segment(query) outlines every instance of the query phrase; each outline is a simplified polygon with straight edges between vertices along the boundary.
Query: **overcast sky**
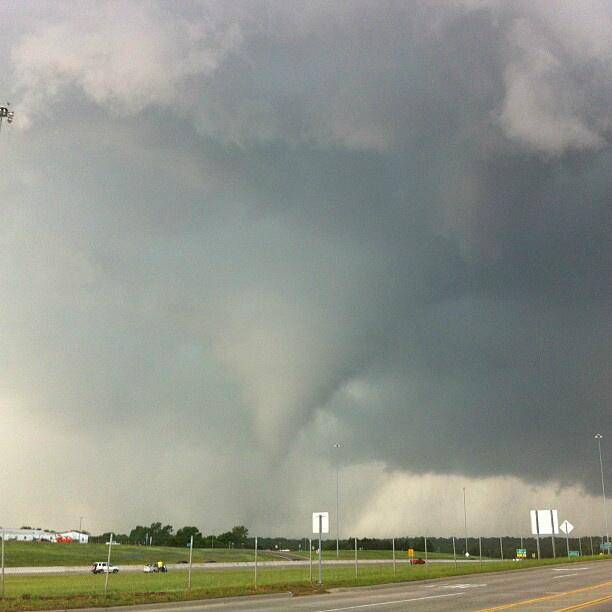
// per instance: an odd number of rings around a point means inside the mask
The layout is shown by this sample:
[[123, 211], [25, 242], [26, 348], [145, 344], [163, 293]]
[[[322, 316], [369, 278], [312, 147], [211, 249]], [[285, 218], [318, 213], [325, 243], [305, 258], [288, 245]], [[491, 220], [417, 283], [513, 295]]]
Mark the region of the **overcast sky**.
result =
[[241, 522], [258, 534], [308, 535], [311, 511], [335, 510], [335, 469], [340, 468], [341, 535], [452, 534], [463, 529], [462, 486], [467, 488], [469, 529], [475, 534], [527, 533], [529, 507], [555, 507], [584, 534], [602, 530], [599, 466], [593, 432], [602, 431], [611, 481], [612, 199], [612, 3], [607, 1], [305, 2], [28, 2], [14, 0], [0, 4], [0, 100], [11, 100], [16, 120], [0, 132], [0, 449], [0, 524], [65, 528], [77, 526], [81, 515], [90, 531], [117, 530], [156, 520], [218, 532]]

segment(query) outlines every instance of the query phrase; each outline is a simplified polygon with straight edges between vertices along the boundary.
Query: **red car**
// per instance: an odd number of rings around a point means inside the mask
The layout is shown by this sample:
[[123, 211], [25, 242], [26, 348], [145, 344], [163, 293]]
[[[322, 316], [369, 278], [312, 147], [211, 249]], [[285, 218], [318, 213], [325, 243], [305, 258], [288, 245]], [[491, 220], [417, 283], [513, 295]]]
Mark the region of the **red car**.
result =
[[427, 563], [421, 558], [412, 558], [414, 559], [410, 559], [410, 564], [421, 565], [419, 564], [423, 564]]

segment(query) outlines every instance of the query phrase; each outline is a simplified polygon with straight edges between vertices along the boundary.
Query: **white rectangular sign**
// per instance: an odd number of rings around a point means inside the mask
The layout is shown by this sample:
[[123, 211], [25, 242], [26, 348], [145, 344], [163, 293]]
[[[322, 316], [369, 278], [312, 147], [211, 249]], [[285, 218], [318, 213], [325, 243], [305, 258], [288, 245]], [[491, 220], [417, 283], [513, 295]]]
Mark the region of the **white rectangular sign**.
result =
[[[329, 533], [329, 512], [314, 512], [312, 515], [312, 529], [314, 534], [318, 534], [321, 524], [321, 533], [325, 534]], [[321, 517], [321, 522], [319, 521], [319, 517]]]
[[558, 514], [556, 509], [547, 509], [543, 510], [530, 510], [531, 520], [531, 524], [532, 534], [537, 535], [554, 535], [559, 534]]

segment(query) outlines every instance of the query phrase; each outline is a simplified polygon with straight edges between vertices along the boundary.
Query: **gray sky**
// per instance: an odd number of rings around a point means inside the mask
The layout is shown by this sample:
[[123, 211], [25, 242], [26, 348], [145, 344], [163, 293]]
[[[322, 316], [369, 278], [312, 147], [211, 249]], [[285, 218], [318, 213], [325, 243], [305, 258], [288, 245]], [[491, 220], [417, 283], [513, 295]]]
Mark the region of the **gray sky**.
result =
[[75, 527], [81, 514], [94, 532], [155, 520], [219, 531], [240, 522], [263, 534], [307, 535], [309, 512], [335, 507], [335, 463], [340, 464], [343, 534], [450, 533], [462, 527], [461, 487], [468, 487], [470, 528], [483, 533], [528, 531], [528, 508], [555, 506], [583, 532], [601, 530], [599, 467], [592, 433], [604, 431], [604, 452], [610, 459], [611, 277], [612, 2], [551, 2], [280, 2], [4, 2], [0, 7], [0, 96], [12, 100], [16, 122], [2, 127], [0, 191], [0, 433], [4, 447], [0, 523]]

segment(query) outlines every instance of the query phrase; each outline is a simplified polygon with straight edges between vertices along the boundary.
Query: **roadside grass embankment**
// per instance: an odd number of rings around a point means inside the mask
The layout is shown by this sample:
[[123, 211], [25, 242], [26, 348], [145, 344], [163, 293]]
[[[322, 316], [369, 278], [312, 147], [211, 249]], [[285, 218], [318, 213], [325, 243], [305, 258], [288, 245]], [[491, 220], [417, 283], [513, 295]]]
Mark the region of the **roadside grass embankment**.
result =
[[[359, 560], [370, 560], [383, 559], [392, 561], [393, 555], [392, 550], [382, 550], [377, 549], [373, 550], [357, 550]], [[338, 557], [341, 560], [354, 560], [355, 554], [354, 550], [341, 549], [337, 558], [336, 550], [323, 550], [323, 560], [336, 560]], [[427, 552], [428, 559], [453, 559], [453, 555], [448, 553]], [[308, 561], [309, 556], [308, 551], [300, 550], [302, 551], [293, 551], [292, 555]], [[406, 560], [408, 556], [407, 550], [398, 550], [396, 552], [396, 560]], [[425, 552], [414, 550], [414, 558], [425, 558]], [[313, 560], [318, 558], [318, 553], [313, 550]], [[463, 560], [463, 555], [457, 555], [458, 560]]]
[[[90, 565], [97, 561], [105, 561], [108, 554], [108, 546], [104, 544], [56, 544], [7, 541], [5, 545], [5, 567], [77, 566]], [[124, 545], [114, 545], [112, 551], [112, 562], [117, 565], [146, 564], [161, 560], [167, 563], [177, 563], [189, 560], [189, 548]], [[227, 549], [223, 548], [206, 549], [193, 548], [193, 563], [212, 562], [241, 562], [254, 560], [254, 551], [247, 549]], [[278, 556], [260, 550], [257, 557], [261, 560], [278, 560]]]
[[[313, 564], [313, 583], [307, 566], [268, 569], [260, 568], [258, 574], [258, 585], [255, 589], [253, 570], [193, 570], [191, 591], [187, 591], [187, 572], [174, 572], [163, 574], [126, 573], [109, 576], [107, 597], [104, 596], [105, 575], [21, 576], [6, 576], [5, 599], [0, 602], [0, 610], [11, 612], [27, 610], [71, 609], [69, 608], [173, 602], [185, 600], [283, 592], [292, 592], [299, 595], [319, 592], [316, 582], [317, 566]], [[325, 566], [323, 576], [324, 588], [365, 586], [378, 584], [516, 570], [539, 566], [580, 563], [601, 557], [585, 557], [578, 559], [566, 559], [513, 562], [491, 562], [484, 564], [436, 564], [421, 566], [398, 564], [394, 575], [392, 564], [359, 567], [357, 577], [353, 566]]]

